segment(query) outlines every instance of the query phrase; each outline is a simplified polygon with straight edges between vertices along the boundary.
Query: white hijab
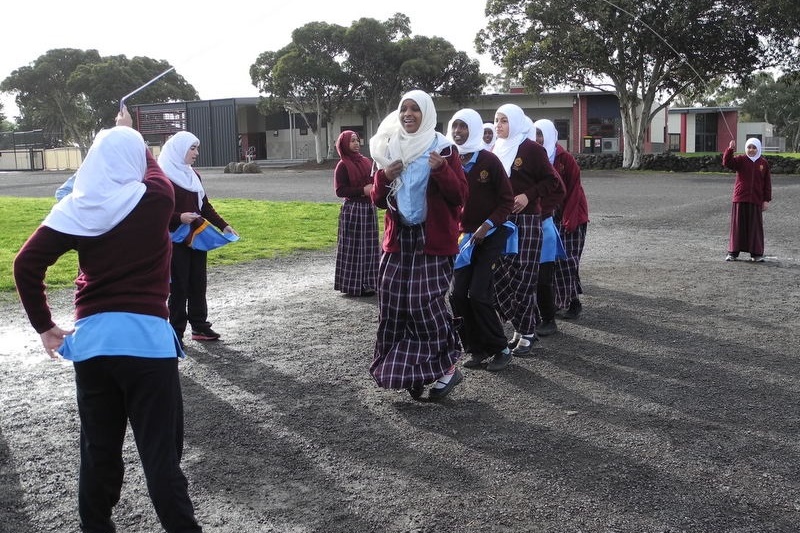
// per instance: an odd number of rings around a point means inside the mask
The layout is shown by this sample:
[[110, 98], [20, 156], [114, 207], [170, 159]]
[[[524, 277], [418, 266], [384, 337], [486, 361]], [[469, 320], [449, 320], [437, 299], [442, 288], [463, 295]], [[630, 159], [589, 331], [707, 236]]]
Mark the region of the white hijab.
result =
[[139, 132], [129, 127], [119, 126], [99, 132], [77, 172], [72, 192], [55, 205], [43, 222], [44, 225], [63, 233], [79, 236], [97, 236], [107, 233], [126, 217], [136, 207], [147, 189], [143, 182], [147, 166], [145, 142]]
[[755, 157], [747, 156], [751, 161], [755, 162], [761, 156], [762, 152], [762, 145], [760, 140], [756, 138], [749, 138], [745, 144], [745, 148], [750, 145], [754, 145], [757, 150]]
[[[412, 90], [403, 95], [396, 111], [386, 116], [380, 124], [376, 133], [369, 141], [370, 155], [379, 169], [385, 168], [398, 159], [402, 161], [404, 167], [431, 149], [434, 140], [438, 139], [436, 149], [452, 143], [439, 133], [435, 131], [437, 116], [434, 104], [429, 94], [420, 90]], [[400, 111], [403, 101], [409, 99], [415, 101], [422, 111], [422, 121], [418, 130], [414, 133], [407, 133], [402, 126]]]
[[493, 151], [501, 161], [508, 175], [511, 176], [511, 168], [516, 156], [519, 145], [526, 139], [528, 126], [526, 120], [526, 116], [520, 107], [514, 104], [503, 104], [498, 109], [495, 115], [502, 114], [506, 116], [508, 120], [508, 124], [509, 134], [507, 138], [497, 138]]
[[491, 151], [493, 148], [497, 139], [497, 135], [495, 127], [493, 123], [488, 122], [483, 124], [483, 130], [490, 129], [492, 132], [492, 139], [490, 143], [484, 143], [483, 146], [484, 149]]
[[[457, 111], [451, 119], [448, 125], [446, 138], [455, 144], [460, 154], [468, 154], [476, 152], [483, 149], [483, 125], [482, 120], [478, 112], [472, 109], [466, 108]], [[453, 123], [457, 120], [461, 120], [467, 125], [468, 131], [468, 138], [462, 145], [458, 145], [453, 139], [452, 134], [452, 129]]]
[[545, 119], [541, 119], [534, 122], [534, 132], [539, 129], [542, 133], [543, 141], [543, 146], [546, 150], [549, 159], [552, 165], [555, 161], [556, 149], [558, 138], [558, 133], [556, 128], [552, 121]]
[[192, 166], [186, 163], [186, 156], [192, 145], [199, 144], [199, 140], [193, 133], [182, 131], [175, 134], [166, 141], [158, 158], [158, 162], [167, 177], [176, 185], [186, 190], [198, 193], [198, 210], [202, 209], [202, 201], [205, 194], [202, 184]]

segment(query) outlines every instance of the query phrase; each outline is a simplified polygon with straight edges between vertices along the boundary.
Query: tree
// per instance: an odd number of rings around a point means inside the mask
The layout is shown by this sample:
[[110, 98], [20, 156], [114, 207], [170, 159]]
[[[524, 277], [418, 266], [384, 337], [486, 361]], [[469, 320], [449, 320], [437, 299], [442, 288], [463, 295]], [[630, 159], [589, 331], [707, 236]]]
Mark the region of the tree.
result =
[[[743, 0], [694, 0], [690, 2], [675, 2], [668, 0], [600, 0], [592, 1], [570, 0], [488, 0], [486, 10], [489, 22], [476, 38], [478, 52], [487, 52], [511, 72], [518, 73], [529, 91], [538, 91], [552, 87], [565, 86], [615, 91], [619, 99], [624, 143], [623, 168], [636, 168], [640, 166], [645, 134], [654, 116], [680, 94], [701, 92], [706, 81], [721, 77], [735, 80], [744, 78], [755, 69], [781, 60], [790, 52], [792, 39], [773, 24], [763, 26], [764, 16], [754, 14], [750, 3]], [[774, 0], [770, 4], [782, 3]]]
[[775, 128], [775, 136], [785, 137], [787, 141], [787, 148], [793, 151], [800, 149], [800, 76], [796, 73], [781, 75], [776, 78], [772, 73], [760, 71], [753, 76], [745, 84], [721, 89], [711, 96], [711, 102], [715, 105], [735, 105], [739, 107], [743, 118], [748, 121], [771, 123]]
[[[314, 135], [318, 163], [322, 161], [319, 128], [323, 123], [332, 121], [345, 108], [382, 117], [395, 108], [402, 93], [412, 88], [418, 88], [440, 96], [447, 96], [460, 105], [479, 94], [486, 78], [479, 72], [479, 64], [439, 37], [410, 37], [409, 19], [406, 15], [396, 14], [384, 23], [364, 17], [347, 28], [314, 21], [292, 32], [292, 42], [281, 50], [263, 52], [250, 68], [251, 81], [265, 96], [261, 109], [264, 114], [285, 109], [300, 115]], [[328, 138], [328, 147], [334, 148], [333, 138]]]
[[[96, 50], [53, 49], [36, 59], [32, 64], [15, 70], [0, 85], [0, 91], [16, 93], [15, 101], [20, 111], [19, 129], [39, 129], [60, 134], [64, 142], [76, 143], [85, 154], [96, 132], [104, 125], [112, 125], [119, 106], [119, 99], [169, 67], [168, 63], [147, 58], [135, 58], [130, 61], [123, 56], [102, 58]], [[197, 93], [184, 79], [173, 72], [164, 77], [164, 83], [155, 84], [139, 93], [148, 96], [154, 102], [197, 98]]]
[[397, 13], [384, 23], [373, 19], [363, 18], [353, 23], [346, 33], [346, 48], [350, 70], [362, 80], [361, 91], [371, 113], [382, 118], [396, 107], [401, 94], [411, 89], [421, 89], [434, 95], [448, 97], [460, 105], [465, 105], [480, 92], [487, 79], [480, 71], [478, 61], [470, 59], [466, 53], [458, 51], [447, 41], [438, 37], [410, 36], [410, 20], [405, 14]]
[[[316, 162], [321, 163], [324, 159], [320, 131], [322, 124], [329, 122], [349, 99], [355, 90], [357, 82], [344, 67], [344, 27], [321, 22], [312, 22], [294, 30], [292, 34], [292, 43], [277, 52], [263, 52], [250, 69], [251, 79], [260, 92], [266, 93], [266, 98], [261, 107], [264, 112], [274, 111], [281, 108], [300, 116], [314, 136], [315, 142]], [[332, 147], [333, 143], [329, 137], [327, 145]]]

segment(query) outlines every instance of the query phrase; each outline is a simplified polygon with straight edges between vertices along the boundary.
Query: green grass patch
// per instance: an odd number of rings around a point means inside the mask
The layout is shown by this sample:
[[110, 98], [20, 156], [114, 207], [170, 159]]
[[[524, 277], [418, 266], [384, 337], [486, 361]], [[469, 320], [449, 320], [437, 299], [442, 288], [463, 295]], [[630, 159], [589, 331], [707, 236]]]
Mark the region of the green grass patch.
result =
[[[279, 257], [303, 250], [322, 250], [336, 245], [340, 203], [281, 202], [238, 199], [218, 199], [213, 202], [216, 209], [237, 231], [241, 237], [239, 241], [210, 252], [208, 258], [209, 267]], [[22, 198], [0, 197], [0, 223], [5, 230], [0, 237], [0, 292], [14, 291], [12, 262], [20, 248], [49, 212], [55, 201], [47, 198]], [[71, 252], [62, 257], [48, 269], [46, 281], [49, 288], [72, 287], [77, 269], [77, 253]]]

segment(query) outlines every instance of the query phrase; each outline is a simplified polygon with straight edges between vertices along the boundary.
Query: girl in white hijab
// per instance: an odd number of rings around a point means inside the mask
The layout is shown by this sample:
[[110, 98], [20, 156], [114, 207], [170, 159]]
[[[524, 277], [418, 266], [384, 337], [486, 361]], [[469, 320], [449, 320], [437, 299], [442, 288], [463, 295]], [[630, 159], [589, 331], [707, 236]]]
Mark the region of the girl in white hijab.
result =
[[728, 148], [723, 154], [722, 165], [736, 172], [736, 176], [733, 189], [728, 251], [725, 261], [737, 261], [741, 252], [749, 252], [753, 262], [764, 262], [764, 244], [763, 211], [767, 210], [772, 197], [771, 176], [770, 163], [761, 155], [762, 147], [760, 140], [756, 138], [748, 138], [745, 144], [745, 155], [734, 156], [736, 142], [731, 140]]
[[536, 292], [539, 272], [539, 264], [542, 248], [542, 205], [554, 206], [560, 204], [564, 194], [564, 185], [549, 160], [545, 149], [529, 137], [532, 129], [535, 138], [533, 124], [520, 107], [513, 104], [504, 104], [497, 109], [495, 120], [498, 137], [493, 152], [499, 157], [509, 175], [514, 195], [514, 206], [508, 219], [518, 227], [518, 255], [502, 256], [495, 270], [495, 284], [498, 310], [503, 318], [511, 322], [514, 328], [514, 335], [509, 344], [514, 356], [530, 356], [536, 342], [537, 302]]
[[483, 148], [487, 150], [492, 151], [496, 141], [497, 135], [494, 124], [490, 122], [486, 122], [488, 123], [483, 123]]
[[[159, 165], [173, 184], [175, 195], [175, 209], [169, 229], [173, 232], [182, 224], [189, 224], [192, 230], [202, 228], [204, 220], [228, 234], [238, 235], [234, 229], [218, 214], [208, 199], [198, 175], [192, 166], [199, 154], [199, 138], [187, 131], [180, 131], [166, 141], [158, 158]], [[222, 336], [212, 329], [208, 320], [207, 291], [207, 251], [193, 248], [185, 242], [173, 242], [170, 294], [168, 303], [171, 325], [183, 346], [183, 336], [188, 323], [191, 327], [191, 340], [204, 341], [216, 341]]]
[[192, 146], [201, 144], [199, 140], [194, 134], [187, 131], [180, 131], [166, 141], [158, 158], [158, 162], [164, 172], [174, 184], [186, 190], [197, 193], [198, 201], [198, 212], [202, 209], [205, 192], [199, 177], [191, 165], [186, 162], [186, 156]]
[[437, 400], [447, 396], [463, 377], [455, 364], [462, 355], [460, 345], [446, 301], [455, 256], [458, 252], [458, 224], [461, 208], [467, 196], [467, 184], [457, 151], [446, 137], [434, 130], [438, 117], [431, 97], [423, 91], [413, 90], [403, 95], [396, 111], [386, 117], [370, 141], [370, 155], [377, 165], [371, 197], [377, 207], [386, 209], [383, 249], [378, 279], [379, 321], [376, 344], [370, 371], [378, 386], [390, 389], [406, 389], [415, 400], [422, 399], [425, 385], [433, 383], [428, 399]]
[[97, 236], [105, 233], [114, 227], [130, 213], [144, 194], [145, 186], [142, 182], [146, 166], [145, 153], [147, 149], [143, 139], [139, 132], [127, 126], [118, 126], [98, 133], [83, 163], [77, 172], [72, 192], [55, 205], [42, 224], [64, 233], [80, 236]]
[[546, 119], [541, 119], [533, 122], [534, 131], [537, 135], [535, 139], [539, 143], [537, 130], [541, 133], [542, 139], [540, 143], [545, 149], [551, 164], [555, 164], [556, 151], [556, 147], [558, 139], [558, 133], [553, 122]]

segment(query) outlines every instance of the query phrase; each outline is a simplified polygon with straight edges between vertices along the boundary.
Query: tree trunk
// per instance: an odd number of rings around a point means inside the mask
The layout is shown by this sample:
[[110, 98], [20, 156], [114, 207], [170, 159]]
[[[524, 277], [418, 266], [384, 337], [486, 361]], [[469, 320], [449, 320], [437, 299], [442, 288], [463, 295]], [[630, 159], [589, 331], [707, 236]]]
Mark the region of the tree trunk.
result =
[[620, 108], [622, 119], [624, 145], [623, 154], [623, 169], [641, 169], [646, 129], [650, 123], [648, 119], [652, 104], [645, 101], [644, 103], [636, 97], [625, 96], [620, 93]]

